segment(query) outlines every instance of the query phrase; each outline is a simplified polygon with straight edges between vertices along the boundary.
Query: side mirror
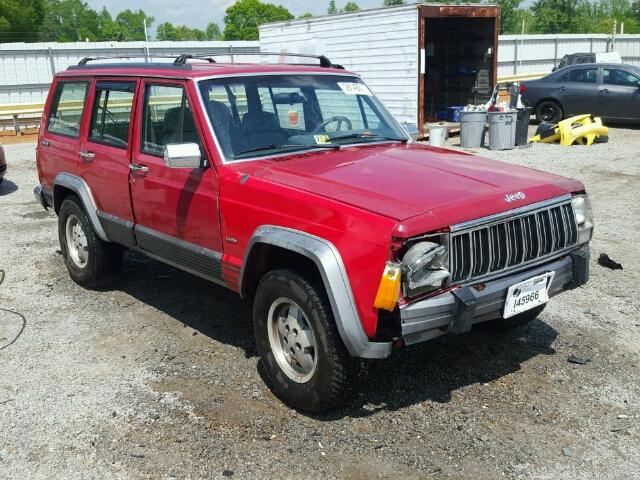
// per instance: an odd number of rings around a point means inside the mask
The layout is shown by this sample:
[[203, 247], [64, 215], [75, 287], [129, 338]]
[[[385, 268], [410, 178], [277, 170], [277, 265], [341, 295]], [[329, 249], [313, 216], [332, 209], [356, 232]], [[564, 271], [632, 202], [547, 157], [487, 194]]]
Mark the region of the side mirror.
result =
[[199, 168], [201, 165], [201, 153], [200, 148], [197, 143], [183, 143], [179, 144], [167, 144], [164, 148], [164, 165], [170, 168]]

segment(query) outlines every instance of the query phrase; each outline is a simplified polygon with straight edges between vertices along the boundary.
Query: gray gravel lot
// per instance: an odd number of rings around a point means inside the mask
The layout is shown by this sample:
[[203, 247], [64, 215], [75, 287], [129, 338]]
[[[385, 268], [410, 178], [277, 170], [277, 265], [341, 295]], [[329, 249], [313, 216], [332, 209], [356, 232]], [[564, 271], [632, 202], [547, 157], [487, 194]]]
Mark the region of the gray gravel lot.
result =
[[[640, 225], [640, 130], [612, 128], [609, 143], [590, 147], [543, 145], [505, 152], [478, 152], [494, 158], [582, 179], [591, 195], [596, 219], [589, 285], [553, 299], [538, 321], [505, 335], [479, 329], [463, 336], [447, 336], [398, 353], [387, 361], [373, 364], [369, 385], [349, 407], [326, 417], [304, 416], [282, 405], [265, 386], [252, 335], [249, 304], [221, 288], [141, 256], [128, 253], [123, 274], [109, 289], [97, 292], [84, 291], [69, 279], [58, 249], [55, 215], [42, 210], [31, 194], [36, 181], [33, 143], [5, 146], [10, 169], [0, 191], [0, 268], [7, 272], [0, 290], [0, 479], [175, 478], [269, 478], [546, 479], [640, 479], [640, 379], [638, 373], [640, 346], [640, 266], [638, 245]], [[602, 251], [623, 264], [624, 271], [605, 270], [594, 261]], [[567, 357], [573, 354], [591, 359], [585, 366], [567, 363]]]

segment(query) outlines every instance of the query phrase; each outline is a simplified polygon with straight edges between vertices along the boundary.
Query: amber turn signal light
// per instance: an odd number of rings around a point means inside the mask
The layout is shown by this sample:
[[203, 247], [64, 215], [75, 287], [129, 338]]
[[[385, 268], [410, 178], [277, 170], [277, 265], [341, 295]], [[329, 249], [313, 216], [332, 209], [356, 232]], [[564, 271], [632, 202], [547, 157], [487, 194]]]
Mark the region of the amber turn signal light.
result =
[[374, 303], [375, 308], [392, 311], [396, 308], [398, 301], [401, 283], [401, 264], [399, 263], [389, 261], [386, 264], [377, 292]]

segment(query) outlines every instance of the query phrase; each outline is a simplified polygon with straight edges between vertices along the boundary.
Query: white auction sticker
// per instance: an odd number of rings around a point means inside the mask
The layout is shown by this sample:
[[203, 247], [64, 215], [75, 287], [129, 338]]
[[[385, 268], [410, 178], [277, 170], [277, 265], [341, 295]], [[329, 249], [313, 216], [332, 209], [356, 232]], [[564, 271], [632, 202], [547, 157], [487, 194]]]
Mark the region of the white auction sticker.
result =
[[354, 95], [363, 95], [372, 96], [372, 92], [368, 88], [367, 86], [361, 83], [351, 82], [337, 82], [338, 85], [345, 94]]

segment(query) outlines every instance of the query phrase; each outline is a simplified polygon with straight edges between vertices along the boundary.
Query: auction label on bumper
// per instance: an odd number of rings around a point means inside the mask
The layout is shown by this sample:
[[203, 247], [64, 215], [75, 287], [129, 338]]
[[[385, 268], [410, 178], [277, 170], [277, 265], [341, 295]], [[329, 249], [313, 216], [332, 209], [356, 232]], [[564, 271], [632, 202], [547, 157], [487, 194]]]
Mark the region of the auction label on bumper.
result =
[[508, 318], [548, 302], [548, 289], [553, 279], [555, 272], [552, 271], [542, 274], [509, 287], [507, 293], [503, 315], [503, 318]]

